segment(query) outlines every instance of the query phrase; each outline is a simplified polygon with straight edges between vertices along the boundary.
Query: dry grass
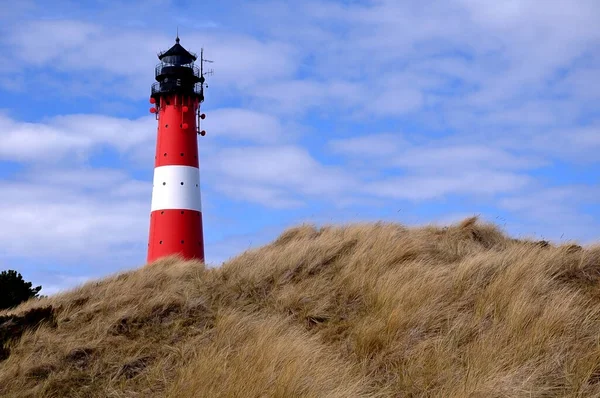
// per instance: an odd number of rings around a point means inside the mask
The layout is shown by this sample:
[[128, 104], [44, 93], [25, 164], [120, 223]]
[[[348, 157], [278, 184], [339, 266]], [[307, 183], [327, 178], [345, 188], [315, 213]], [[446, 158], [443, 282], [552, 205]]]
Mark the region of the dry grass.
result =
[[[471, 397], [600, 397], [600, 247], [557, 246], [508, 238], [493, 225], [483, 225], [473, 218], [447, 228], [427, 227], [412, 229], [385, 223], [318, 228], [306, 225], [288, 230], [270, 245], [244, 253], [217, 269], [206, 269], [199, 263], [170, 258], [45, 299], [31, 301], [10, 312], [15, 316], [51, 305], [53, 318], [13, 334], [0, 359], [0, 397]], [[14, 330], [20, 318], [0, 318], [0, 330]]]

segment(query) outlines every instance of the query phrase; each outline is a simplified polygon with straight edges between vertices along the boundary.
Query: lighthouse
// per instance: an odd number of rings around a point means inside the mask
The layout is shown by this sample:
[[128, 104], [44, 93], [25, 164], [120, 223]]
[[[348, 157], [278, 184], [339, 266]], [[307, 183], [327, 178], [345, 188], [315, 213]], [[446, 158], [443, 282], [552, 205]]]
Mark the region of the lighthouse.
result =
[[160, 62], [155, 68], [155, 82], [151, 87], [150, 112], [154, 114], [158, 123], [151, 207], [147, 261], [151, 262], [165, 256], [179, 254], [188, 259], [197, 259], [204, 262], [204, 245], [197, 135], [205, 136], [205, 131], [200, 128], [200, 121], [206, 117], [200, 110], [200, 106], [204, 99], [204, 78], [203, 63], [211, 61], [204, 60], [202, 51], [199, 68], [195, 63], [197, 56], [184, 48], [177, 34], [176, 43], [168, 50], [157, 55]]

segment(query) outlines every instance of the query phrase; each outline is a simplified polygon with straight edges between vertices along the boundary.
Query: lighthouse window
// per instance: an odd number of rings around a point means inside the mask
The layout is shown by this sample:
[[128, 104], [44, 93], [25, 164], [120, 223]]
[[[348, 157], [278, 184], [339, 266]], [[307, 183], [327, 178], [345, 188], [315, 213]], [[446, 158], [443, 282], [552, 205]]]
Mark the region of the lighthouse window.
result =
[[164, 211], [161, 211], [161, 214], [164, 214]]
[[180, 156], [184, 156], [184, 153], [180, 153]]
[[163, 186], [166, 185], [166, 182], [163, 182]]
[[182, 185], [184, 185], [184, 182], [179, 183]]
[[185, 243], [184, 242], [184, 240], [181, 240], [181, 244]]
[[181, 211], [181, 214], [184, 214], [184, 211]]
[[163, 243], [162, 239], [160, 242], [159, 240], [159, 244], [162, 244]]
[[168, 124], [165, 124], [165, 128], [168, 128]]
[[165, 158], [167, 155], [167, 153], [164, 153]]

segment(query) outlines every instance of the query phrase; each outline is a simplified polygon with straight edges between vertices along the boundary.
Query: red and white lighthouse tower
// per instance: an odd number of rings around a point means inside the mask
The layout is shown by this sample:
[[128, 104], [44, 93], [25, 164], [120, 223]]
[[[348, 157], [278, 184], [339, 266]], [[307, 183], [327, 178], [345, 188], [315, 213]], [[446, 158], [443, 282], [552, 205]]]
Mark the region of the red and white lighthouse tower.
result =
[[155, 67], [155, 77], [157, 82], [152, 85], [150, 102], [156, 106], [149, 109], [156, 115], [158, 126], [151, 210], [147, 261], [151, 262], [166, 255], [181, 254], [184, 258], [204, 260], [204, 248], [198, 148], [197, 136], [206, 134], [200, 127], [200, 120], [206, 118], [200, 111], [200, 105], [204, 99], [204, 84], [205, 80], [202, 66], [205, 61], [201, 53], [200, 68], [193, 63], [198, 59], [196, 55], [189, 52], [179, 44], [180, 39], [177, 35], [175, 46], [157, 56], [161, 62]]

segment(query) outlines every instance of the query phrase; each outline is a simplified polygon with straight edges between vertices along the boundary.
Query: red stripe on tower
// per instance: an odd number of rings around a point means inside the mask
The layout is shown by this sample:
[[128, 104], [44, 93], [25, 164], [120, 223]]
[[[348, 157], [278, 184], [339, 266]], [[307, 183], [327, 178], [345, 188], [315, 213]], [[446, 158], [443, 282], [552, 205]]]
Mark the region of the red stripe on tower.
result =
[[200, 69], [193, 64], [197, 57], [181, 46], [177, 37], [175, 46], [158, 56], [161, 62], [156, 68], [155, 73], [157, 82], [153, 84], [150, 102], [156, 104], [156, 108], [151, 108], [151, 112], [156, 114], [158, 126], [150, 221], [147, 262], [151, 262], [168, 255], [181, 254], [184, 258], [204, 260], [204, 247], [197, 134], [204, 135], [204, 131], [200, 132], [198, 126], [200, 118], [205, 118], [200, 113], [200, 105], [203, 101], [204, 75], [202, 64], [205, 60], [201, 56]]

